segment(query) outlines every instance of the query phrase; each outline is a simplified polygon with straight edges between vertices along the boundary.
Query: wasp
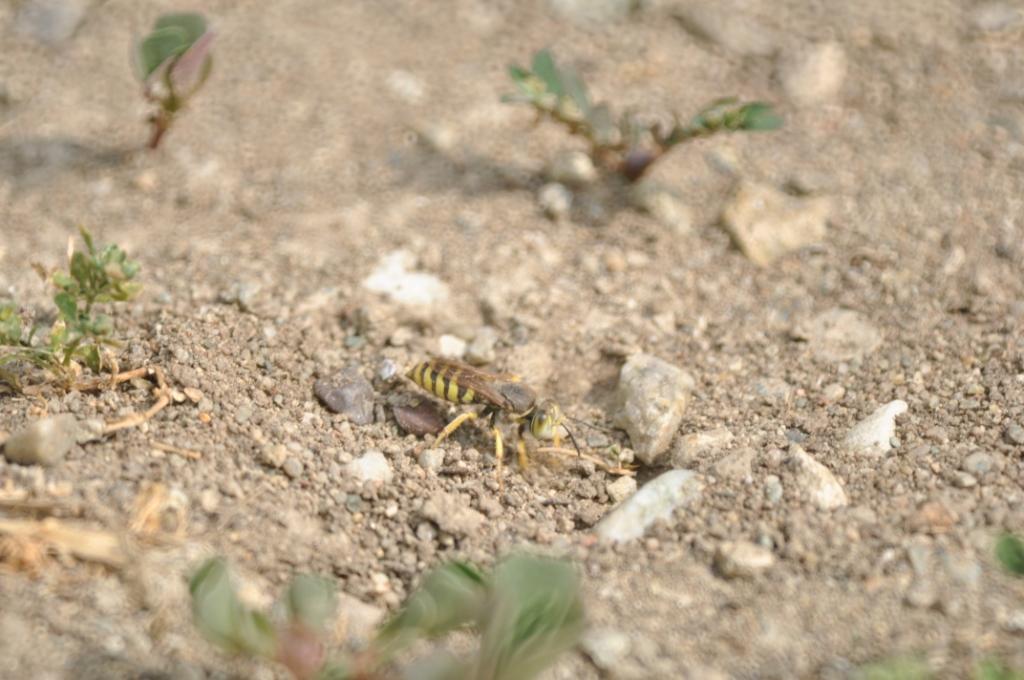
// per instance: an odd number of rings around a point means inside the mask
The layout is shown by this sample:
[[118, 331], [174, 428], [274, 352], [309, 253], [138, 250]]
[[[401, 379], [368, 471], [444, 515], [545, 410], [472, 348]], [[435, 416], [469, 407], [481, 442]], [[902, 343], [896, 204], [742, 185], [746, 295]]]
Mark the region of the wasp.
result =
[[433, 358], [415, 365], [406, 374], [416, 385], [439, 398], [458, 405], [484, 405], [479, 412], [471, 411], [463, 412], [451, 421], [439, 434], [434, 443], [440, 443], [466, 422], [480, 418], [490, 418], [490, 427], [494, 439], [499, 485], [503, 485], [502, 476], [504, 446], [501, 432], [496, 423], [499, 414], [504, 413], [519, 427], [516, 446], [520, 467], [525, 468], [527, 464], [526, 446], [522, 436], [527, 429], [537, 440], [552, 440], [556, 449], [561, 444], [560, 429], [564, 428], [578, 453], [579, 449], [572, 432], [565, 426], [565, 417], [557, 404], [552, 400], [539, 398], [538, 393], [515, 374], [492, 374], [451, 359]]

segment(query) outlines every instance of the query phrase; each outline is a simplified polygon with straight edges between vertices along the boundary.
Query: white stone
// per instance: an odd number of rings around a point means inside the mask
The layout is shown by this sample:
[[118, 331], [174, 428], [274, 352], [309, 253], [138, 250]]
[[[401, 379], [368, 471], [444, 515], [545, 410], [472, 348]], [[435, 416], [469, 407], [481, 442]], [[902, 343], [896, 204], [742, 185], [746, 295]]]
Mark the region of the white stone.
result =
[[720, 573], [727, 578], [752, 578], [770, 568], [774, 563], [774, 556], [771, 551], [759, 545], [746, 541], [728, 541], [721, 544], [716, 551], [715, 564]]
[[894, 437], [896, 425], [895, 418], [908, 410], [908, 405], [903, 400], [895, 400], [875, 410], [871, 415], [856, 424], [849, 432], [844, 441], [846, 447], [852, 451], [873, 454], [881, 454], [891, 450], [890, 440]]
[[703, 489], [703, 483], [695, 472], [688, 470], [672, 470], [657, 477], [646, 484], [602, 519], [596, 527], [596, 533], [601, 540], [607, 542], [625, 542], [641, 537], [649, 526], [657, 520], [669, 520], [676, 509], [688, 506], [701, 496]]
[[375, 450], [370, 450], [360, 457], [352, 461], [345, 466], [346, 473], [364, 483], [369, 482], [389, 483], [393, 477], [393, 472], [389, 462], [382, 452]]
[[826, 224], [831, 208], [831, 201], [826, 197], [800, 198], [787, 195], [769, 186], [744, 181], [723, 213], [723, 224], [737, 246], [752, 262], [764, 266], [789, 253], [822, 241], [826, 234]]
[[733, 432], [724, 427], [689, 433], [680, 438], [672, 453], [672, 464], [676, 467], [684, 467], [695, 464], [697, 460], [713, 450], [728, 446], [734, 438]]
[[834, 42], [826, 42], [814, 46], [801, 48], [786, 54], [781, 61], [779, 67], [779, 80], [790, 99], [799, 106], [812, 106], [826, 103], [836, 98], [841, 89], [847, 70], [847, 57], [841, 46]]
[[841, 484], [827, 467], [817, 461], [799, 446], [794, 444], [789, 447], [790, 456], [787, 462], [794, 470], [797, 482], [815, 506], [823, 510], [831, 510], [848, 505], [848, 498]]
[[550, 182], [540, 188], [537, 198], [538, 204], [545, 214], [552, 219], [558, 221], [567, 217], [571, 209], [573, 196], [570, 190], [560, 183]]
[[433, 274], [409, 271], [415, 263], [415, 256], [408, 251], [398, 250], [385, 255], [367, 278], [363, 282], [363, 286], [370, 291], [383, 294], [396, 302], [410, 306], [432, 306], [446, 301], [449, 296], [448, 286]]
[[651, 464], [667, 450], [679, 426], [689, 398], [689, 394], [695, 383], [691, 376], [679, 368], [656, 357], [642, 353], [631, 356], [621, 368], [617, 397], [616, 423], [627, 431], [637, 458], [645, 464]]
[[597, 171], [591, 158], [587, 153], [576, 150], [559, 152], [550, 160], [545, 170], [545, 174], [550, 181], [572, 186], [579, 186], [591, 183], [598, 178]]
[[440, 355], [446, 357], [459, 359], [465, 355], [467, 348], [467, 343], [462, 339], [453, 335], [445, 334], [440, 336], [438, 343], [438, 347]]

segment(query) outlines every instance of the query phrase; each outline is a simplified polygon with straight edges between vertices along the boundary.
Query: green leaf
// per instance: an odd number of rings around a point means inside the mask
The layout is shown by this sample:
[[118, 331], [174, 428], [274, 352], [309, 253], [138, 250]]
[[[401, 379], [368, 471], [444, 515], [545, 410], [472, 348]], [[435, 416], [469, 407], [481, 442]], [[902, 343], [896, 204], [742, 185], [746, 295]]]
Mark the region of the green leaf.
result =
[[203, 15], [196, 13], [172, 13], [163, 15], [156, 20], [153, 31], [171, 28], [179, 30], [185, 36], [186, 46], [190, 46], [200, 38], [207, 30], [207, 23]]
[[476, 621], [481, 614], [486, 597], [486, 583], [482, 574], [469, 564], [458, 562], [452, 562], [437, 568], [427, 576], [422, 584], [408, 599], [403, 607], [381, 630], [378, 639], [386, 654], [393, 654], [418, 637], [436, 637]]
[[998, 559], [1008, 571], [1019, 576], [1024, 576], [1024, 541], [1010, 534], [1005, 534], [997, 541], [995, 551]]
[[310, 575], [298, 575], [292, 581], [286, 594], [286, 605], [288, 613], [290, 619], [300, 622], [310, 629], [321, 633], [335, 615], [337, 606], [337, 597], [333, 584], [325, 579]]
[[90, 231], [83, 227], [79, 227], [80, 234], [86, 246], [88, 252], [91, 256], [95, 256], [96, 251], [92, 235]]
[[193, 616], [201, 632], [214, 643], [231, 652], [243, 652], [268, 657], [274, 653], [276, 646], [276, 637], [272, 626], [264, 615], [247, 610], [237, 598], [226, 564], [221, 558], [214, 558], [204, 563], [190, 581], [189, 589], [192, 599]]
[[554, 560], [525, 556], [517, 556], [506, 559], [498, 566], [494, 575], [481, 646], [472, 678], [495, 680], [523, 680], [534, 677], [554, 662], [559, 655], [573, 647], [578, 641], [584, 626], [583, 608], [576, 575], [571, 566]]
[[771, 105], [760, 102], [753, 102], [742, 107], [742, 129], [752, 131], [766, 131], [775, 130], [781, 128], [783, 124], [783, 119], [772, 109]]
[[67, 325], [77, 325], [79, 318], [78, 319], [77, 301], [73, 295], [67, 292], [60, 292], [54, 298], [54, 302], [58, 309], [61, 317]]
[[212, 58], [210, 54], [215, 35], [211, 32], [207, 32], [193, 42], [185, 52], [170, 65], [169, 78], [173, 92], [178, 96], [188, 99], [198, 91], [206, 81], [212, 70]]
[[586, 119], [591, 109], [589, 97], [584, 81], [575, 71], [566, 69], [559, 72], [561, 77], [565, 93], [578, 109], [582, 118]]
[[560, 97], [566, 94], [563, 85], [561, 74], [555, 63], [553, 56], [547, 49], [536, 52], [532, 61], [532, 73], [542, 81], [543, 81], [548, 91]]
[[89, 290], [93, 285], [93, 279], [95, 275], [95, 265], [93, 259], [80, 251], [76, 251], [72, 256], [70, 267], [70, 272], [72, 277], [83, 290]]
[[508, 72], [511, 78], [515, 81], [526, 81], [532, 76], [531, 72], [517, 65], [510, 65], [508, 68]]
[[87, 345], [78, 349], [76, 353], [82, 360], [85, 365], [96, 374], [100, 373], [102, 366], [102, 361], [100, 351], [98, 345]]
[[168, 27], [152, 31], [139, 43], [136, 52], [136, 61], [141, 81], [148, 79], [161, 65], [185, 51], [189, 44], [187, 35], [182, 29], [175, 27]]
[[1020, 671], [1007, 666], [997, 659], [985, 659], [979, 666], [977, 676], [977, 680], [1024, 680], [1024, 671]]
[[913, 657], [895, 657], [874, 662], [863, 666], [853, 673], [854, 680], [930, 680], [932, 674], [927, 664], [919, 658]]
[[4, 302], [0, 304], [0, 345], [17, 346], [21, 345], [22, 333], [21, 322], [17, 306], [12, 303]]

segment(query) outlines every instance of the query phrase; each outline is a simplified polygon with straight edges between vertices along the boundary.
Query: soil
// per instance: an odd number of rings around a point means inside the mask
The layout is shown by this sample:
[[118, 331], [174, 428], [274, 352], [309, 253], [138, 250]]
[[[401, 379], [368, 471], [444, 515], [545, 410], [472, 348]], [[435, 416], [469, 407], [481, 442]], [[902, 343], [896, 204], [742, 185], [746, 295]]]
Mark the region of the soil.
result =
[[[121, 678], [284, 677], [283, 671], [227, 659], [199, 637], [189, 615], [186, 579], [204, 556], [226, 555], [254, 601], [270, 602], [297, 571], [331, 575], [345, 594], [381, 610], [394, 610], [429, 568], [456, 556], [487, 565], [517, 547], [562, 555], [579, 565], [590, 624], [625, 647], [567, 654], [548, 678], [847, 678], [872, 660], [918, 657], [939, 677], [964, 678], [989, 657], [1024, 669], [1024, 581], [1006, 575], [992, 556], [993, 537], [1024, 530], [1024, 446], [1011, 435], [1024, 423], [1024, 248], [1021, 223], [1024, 158], [1024, 45], [1018, 4], [951, 2], [734, 2], [721, 15], [750, 31], [745, 43], [677, 19], [695, 3], [644, 2], [626, 17], [587, 22], [566, 17], [568, 2], [214, 2], [203, 5], [218, 33], [214, 75], [155, 153], [144, 152], [146, 106], [124, 55], [169, 2], [65, 3], [86, 8], [74, 35], [47, 46], [17, 26], [25, 2], [0, 5], [0, 293], [43, 316], [51, 295], [28, 264], [59, 265], [78, 224], [141, 261], [142, 296], [116, 313], [120, 367], [162, 366], [175, 393], [174, 402], [145, 425], [74, 446], [62, 463], [49, 469], [0, 461], [0, 517], [56, 519], [127, 534], [138, 496], [160, 483], [171, 511], [155, 535], [133, 538], [129, 563], [115, 568], [60, 554], [31, 569], [0, 570], [0, 676], [14, 678]], [[418, 392], [400, 373], [438, 349], [442, 334], [471, 341], [485, 325], [498, 330], [493, 370], [514, 370], [576, 417], [609, 426], [620, 366], [639, 350], [687, 370], [697, 381], [669, 457], [704, 476], [703, 497], [633, 542], [611, 547], [593, 540], [593, 525], [615, 507], [606, 487], [617, 478], [594, 466], [540, 457], [525, 471], [510, 462], [499, 494], [487, 429], [470, 424], [443, 444], [444, 465], [429, 471], [417, 459], [432, 439], [403, 433], [390, 408]], [[580, 145], [551, 123], [534, 126], [531, 111], [499, 103], [510, 87], [504, 69], [545, 45], [581, 71], [597, 97], [656, 114], [694, 111], [723, 94], [775, 102], [787, 123], [779, 132], [712, 137], [675, 150], [657, 164], [652, 179], [676, 189], [693, 214], [691, 229], [672, 228], [630, 207], [613, 183], [580, 193], [570, 220], [550, 221], [536, 203], [546, 159]], [[832, 200], [825, 240], [760, 267], [735, 248], [719, 223], [740, 179]], [[151, 384], [137, 381], [104, 392], [0, 396], [0, 431], [14, 432], [45, 413], [111, 421], [152, 404]], [[849, 64], [833, 100], [800, 107], [785, 94], [778, 72], [785, 54], [823, 40], [839, 44]], [[362, 285], [384, 257], [401, 249], [412, 254], [413, 270], [438, 276], [450, 294], [439, 305], [402, 305]], [[860, 357], [831, 359], [797, 330], [835, 307], [857, 311], [882, 337]], [[312, 385], [355, 366], [375, 389], [374, 423], [361, 426], [323, 408]], [[848, 506], [825, 512], [807, 503], [785, 458], [796, 442], [832, 471], [848, 495]], [[889, 453], [866, 457], [841, 446], [846, 431], [877, 408], [897, 398], [908, 403]], [[769, 547], [775, 562], [752, 577], [727, 579], [715, 568], [715, 553], [732, 540]], [[441, 528], [423, 509], [446, 494], [487, 518], [479, 529]], [[371, 449], [384, 453], [394, 473], [390, 480], [362, 485], [345, 466]], [[734, 437], [706, 450], [687, 453], [685, 435], [725, 427]], [[750, 474], [720, 475], [715, 463], [739, 450], [752, 449]], [[590, 450], [630, 445], [625, 433], [583, 430]], [[968, 455], [988, 454], [988, 469], [962, 474]], [[640, 467], [640, 485], [665, 469]]]

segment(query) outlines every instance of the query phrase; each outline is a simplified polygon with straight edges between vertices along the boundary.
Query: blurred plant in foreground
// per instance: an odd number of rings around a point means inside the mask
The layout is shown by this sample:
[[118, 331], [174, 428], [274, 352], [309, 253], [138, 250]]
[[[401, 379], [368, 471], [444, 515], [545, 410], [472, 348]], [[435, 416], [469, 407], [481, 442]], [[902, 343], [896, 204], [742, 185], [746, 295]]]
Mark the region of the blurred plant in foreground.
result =
[[742, 103], [733, 98], [718, 99], [685, 123], [676, 117], [670, 127], [643, 122], [634, 114], [626, 112], [616, 118], [608, 104], [591, 102], [584, 80], [574, 71], [558, 66], [549, 50], [541, 50], [535, 54], [529, 69], [514, 65], [508, 71], [518, 92], [502, 98], [505, 102], [530, 104], [542, 118], [550, 118], [564, 125], [570, 133], [588, 140], [591, 158], [597, 166], [615, 170], [632, 182], [642, 177], [651, 165], [676, 145], [693, 139], [727, 131], [765, 131], [780, 128], [783, 121], [768, 104], [760, 102]]
[[[410, 680], [529, 680], [553, 663], [558, 656], [575, 645], [583, 631], [583, 610], [576, 576], [571, 566], [549, 559], [514, 555], [499, 563], [492, 574], [485, 575], [466, 563], [452, 562], [435, 569], [363, 651], [353, 655], [328, 658], [326, 650], [336, 606], [334, 591], [324, 580], [308, 576], [297, 577], [288, 588], [284, 600], [285, 617], [275, 622], [265, 614], [247, 609], [237, 598], [223, 559], [213, 559], [204, 564], [193, 578], [190, 587], [196, 624], [206, 637], [227, 651], [275, 661], [287, 667], [297, 680], [381, 680], [398, 677]], [[404, 663], [413, 644], [420, 640], [434, 640], [459, 630], [477, 633], [481, 639], [474, 653], [462, 658], [438, 647], [427, 657]]]
[[215, 35], [207, 27], [205, 17], [195, 13], [176, 13], [164, 15], [157, 19], [152, 31], [138, 43], [135, 55], [136, 69], [144, 87], [144, 96], [159, 107], [149, 118], [151, 133], [148, 147], [155, 150], [177, 115], [205, 83], [212, 69], [212, 57], [210, 53]]

